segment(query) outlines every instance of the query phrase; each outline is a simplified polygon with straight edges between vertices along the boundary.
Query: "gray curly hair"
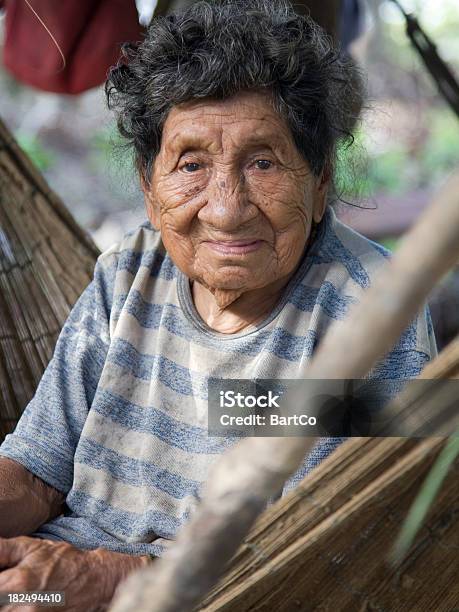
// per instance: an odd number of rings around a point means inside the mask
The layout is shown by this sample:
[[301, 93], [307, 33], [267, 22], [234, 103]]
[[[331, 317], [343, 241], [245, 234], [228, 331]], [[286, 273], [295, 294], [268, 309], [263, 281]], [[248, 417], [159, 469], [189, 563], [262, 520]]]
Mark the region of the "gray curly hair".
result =
[[219, 99], [230, 97], [244, 90], [266, 90], [277, 112], [285, 119], [291, 130], [296, 145], [314, 174], [319, 176], [325, 168], [333, 170], [338, 143], [353, 143], [352, 131], [360, 115], [364, 98], [364, 90], [360, 72], [352, 60], [334, 48], [332, 41], [311, 18], [297, 14], [288, 0], [224, 0], [220, 2], [199, 1], [184, 9], [163, 17], [154, 18], [142, 43], [123, 45], [121, 62], [110, 70], [105, 87], [108, 106], [116, 112], [119, 132], [134, 149], [137, 168], [145, 182], [149, 185], [153, 162], [160, 149], [162, 131], [167, 115], [173, 106], [190, 100], [209, 97]]

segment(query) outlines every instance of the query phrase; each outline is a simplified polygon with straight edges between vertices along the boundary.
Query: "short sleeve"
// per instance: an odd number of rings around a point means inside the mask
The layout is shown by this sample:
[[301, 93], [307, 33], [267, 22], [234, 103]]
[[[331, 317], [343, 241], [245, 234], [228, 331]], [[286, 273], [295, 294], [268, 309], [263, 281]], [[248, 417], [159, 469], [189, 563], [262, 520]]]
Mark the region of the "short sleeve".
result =
[[95, 268], [94, 277], [74, 306], [58, 338], [53, 357], [44, 373], [33, 398], [26, 407], [13, 433], [8, 435], [0, 447], [0, 455], [13, 459], [47, 483], [66, 494], [70, 489], [73, 481], [73, 457], [101, 375], [109, 345], [109, 322], [113, 284], [107, 271], [99, 259]]
[[367, 377], [379, 380], [407, 380], [415, 378], [419, 375], [427, 363], [437, 356], [437, 346], [429, 308], [425, 306], [421, 310], [418, 315], [405, 330], [392, 350], [373, 368]]
[[[370, 380], [384, 381], [384, 404], [397, 395], [403, 388], [407, 380], [415, 378], [419, 375], [427, 363], [437, 355], [437, 347], [430, 312], [426, 305], [420, 311], [418, 315], [405, 330], [394, 347], [368, 374], [366, 378]], [[319, 438], [312, 450], [293, 476], [285, 483], [282, 495], [294, 489], [310, 471], [316, 467], [347, 439], [343, 437], [327, 437]]]

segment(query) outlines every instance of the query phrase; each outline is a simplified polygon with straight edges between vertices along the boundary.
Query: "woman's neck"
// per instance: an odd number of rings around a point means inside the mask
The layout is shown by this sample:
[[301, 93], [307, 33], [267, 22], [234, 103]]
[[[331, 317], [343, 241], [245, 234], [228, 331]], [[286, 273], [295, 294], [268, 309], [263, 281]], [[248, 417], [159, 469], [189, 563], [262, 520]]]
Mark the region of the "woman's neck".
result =
[[217, 300], [212, 292], [198, 282], [194, 282], [192, 286], [192, 294], [195, 308], [205, 323], [212, 329], [220, 333], [229, 334], [239, 333], [250, 326], [261, 322], [270, 314], [280, 299], [289, 280], [293, 276], [294, 272], [287, 277], [280, 279], [271, 285], [243, 293], [225, 307], [220, 307], [221, 299]]

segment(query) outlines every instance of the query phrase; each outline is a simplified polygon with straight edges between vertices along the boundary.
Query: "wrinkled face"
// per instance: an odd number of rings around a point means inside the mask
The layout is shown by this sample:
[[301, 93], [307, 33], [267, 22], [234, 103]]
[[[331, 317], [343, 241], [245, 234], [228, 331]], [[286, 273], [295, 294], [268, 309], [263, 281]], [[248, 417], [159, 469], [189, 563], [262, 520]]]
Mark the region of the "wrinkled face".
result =
[[292, 274], [300, 259], [311, 230], [312, 218], [317, 222], [322, 218], [325, 204], [326, 184], [320, 178], [314, 177], [295, 145], [287, 124], [274, 110], [266, 95], [256, 92], [246, 92], [222, 101], [207, 99], [172, 107], [164, 126], [161, 148], [154, 164], [150, 185], [145, 191], [148, 215], [153, 225], [160, 230], [165, 247], [176, 265], [190, 278], [198, 281], [213, 292], [221, 290], [234, 293], [235, 298], [245, 292], [267, 286]]

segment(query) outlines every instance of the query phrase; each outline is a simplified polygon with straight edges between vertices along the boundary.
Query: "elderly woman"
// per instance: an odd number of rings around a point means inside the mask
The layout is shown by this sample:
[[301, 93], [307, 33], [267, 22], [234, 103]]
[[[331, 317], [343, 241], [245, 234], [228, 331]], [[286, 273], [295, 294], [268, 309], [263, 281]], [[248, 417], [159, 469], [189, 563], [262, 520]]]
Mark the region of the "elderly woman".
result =
[[[149, 219], [99, 258], [93, 280], [75, 306], [60, 335], [53, 358], [14, 433], [7, 437], [0, 450], [0, 535], [9, 538], [0, 541], [0, 590], [64, 589], [73, 609], [93, 609], [110, 599], [118, 582], [132, 569], [161, 554], [198, 503], [200, 488], [212, 463], [234, 439], [210, 437], [207, 430], [207, 391], [209, 378], [298, 378], [332, 321], [343, 318], [388, 256], [385, 250], [340, 223], [328, 203], [337, 146], [348, 139], [362, 105], [360, 78], [351, 60], [339, 56], [323, 33], [310, 19], [297, 16], [286, 2], [267, 0], [216, 3], [200, 2], [183, 12], [153, 21], [142, 44], [126, 48], [124, 61], [111, 71], [106, 88], [109, 105], [117, 111], [120, 131], [133, 147]], [[375, 378], [403, 379], [416, 376], [435, 352], [435, 344], [425, 311], [405, 331], [394, 350], [370, 374]], [[288, 491], [341, 442], [322, 438], [283, 491]]]

